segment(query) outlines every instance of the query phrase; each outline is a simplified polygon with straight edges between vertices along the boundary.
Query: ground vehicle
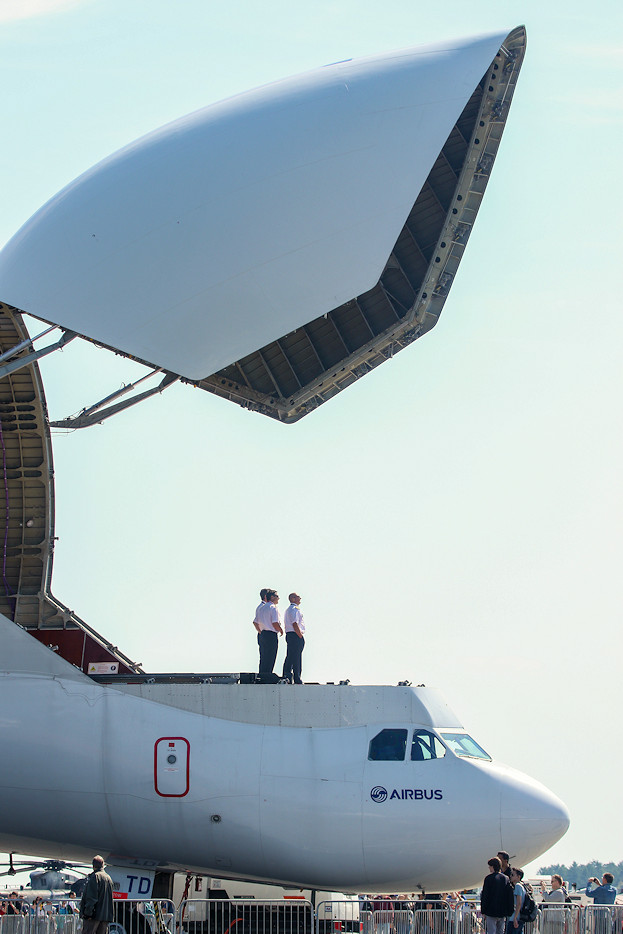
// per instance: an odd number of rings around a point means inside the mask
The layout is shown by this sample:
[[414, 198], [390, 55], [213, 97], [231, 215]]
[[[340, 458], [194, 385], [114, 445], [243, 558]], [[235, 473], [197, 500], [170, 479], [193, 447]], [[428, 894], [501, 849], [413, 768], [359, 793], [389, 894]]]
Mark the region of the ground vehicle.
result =
[[183, 929], [191, 934], [199, 934], [204, 931], [221, 932], [234, 930], [239, 934], [241, 930], [248, 934], [260, 930], [276, 933], [286, 929], [303, 934], [313, 931], [312, 909], [316, 908], [319, 931], [360, 931], [358, 896], [332, 892], [307, 890], [199, 876], [194, 877], [177, 874], [174, 885], [174, 901], [180, 908]]

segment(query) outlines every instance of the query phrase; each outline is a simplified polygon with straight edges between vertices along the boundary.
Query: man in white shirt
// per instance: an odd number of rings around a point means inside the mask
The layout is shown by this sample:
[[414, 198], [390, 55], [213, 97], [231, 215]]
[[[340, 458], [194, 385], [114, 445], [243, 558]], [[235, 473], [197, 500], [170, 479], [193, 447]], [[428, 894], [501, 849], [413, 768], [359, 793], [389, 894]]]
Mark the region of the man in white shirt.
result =
[[253, 624], [257, 632], [257, 636], [258, 648], [260, 644], [260, 638], [261, 628], [258, 622], [257, 623], [258, 614], [261, 610], [262, 605], [266, 603], [266, 595], [268, 592], [268, 588], [262, 588], [259, 593], [260, 597], [260, 605], [257, 607], [254, 615]]
[[286, 635], [287, 653], [283, 669], [283, 678], [296, 684], [302, 684], [301, 676], [302, 666], [302, 653], [305, 643], [304, 637], [305, 627], [304, 618], [299, 608], [301, 597], [294, 592], [289, 594], [290, 605], [285, 612], [284, 623]]
[[256, 609], [254, 617], [253, 624], [256, 629], [258, 633], [258, 644], [259, 642], [259, 634], [261, 629], [257, 621], [258, 612], [260, 611], [262, 606], [266, 603], [266, 596], [268, 592], [269, 592], [267, 588], [262, 588], [259, 593], [261, 601]]
[[259, 657], [259, 675], [272, 674], [276, 658], [278, 645], [278, 634], [283, 635], [279, 614], [276, 604], [278, 603], [279, 597], [276, 591], [269, 589], [265, 591], [265, 600], [257, 607], [253, 623], [258, 633]]

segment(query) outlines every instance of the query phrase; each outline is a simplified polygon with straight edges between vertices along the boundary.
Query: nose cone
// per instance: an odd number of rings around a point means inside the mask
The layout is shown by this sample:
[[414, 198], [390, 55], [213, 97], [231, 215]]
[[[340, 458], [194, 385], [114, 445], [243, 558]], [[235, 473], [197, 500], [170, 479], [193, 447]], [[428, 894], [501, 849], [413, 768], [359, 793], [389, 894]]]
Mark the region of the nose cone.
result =
[[501, 799], [501, 827], [502, 847], [513, 855], [514, 864], [521, 865], [537, 858], [561, 838], [568, 829], [570, 821], [568, 810], [561, 800], [540, 783], [513, 769], [502, 767], [504, 782]]

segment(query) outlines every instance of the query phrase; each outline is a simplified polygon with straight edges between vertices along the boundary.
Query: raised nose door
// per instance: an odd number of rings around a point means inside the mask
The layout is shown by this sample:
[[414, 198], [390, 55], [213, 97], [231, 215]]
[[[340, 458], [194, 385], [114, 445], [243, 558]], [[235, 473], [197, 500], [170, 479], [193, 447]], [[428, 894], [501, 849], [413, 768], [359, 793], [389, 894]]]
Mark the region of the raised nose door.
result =
[[182, 737], [162, 737], [155, 742], [154, 753], [154, 776], [155, 790], [158, 795], [165, 797], [183, 797], [189, 792], [189, 777], [190, 745], [188, 740]]

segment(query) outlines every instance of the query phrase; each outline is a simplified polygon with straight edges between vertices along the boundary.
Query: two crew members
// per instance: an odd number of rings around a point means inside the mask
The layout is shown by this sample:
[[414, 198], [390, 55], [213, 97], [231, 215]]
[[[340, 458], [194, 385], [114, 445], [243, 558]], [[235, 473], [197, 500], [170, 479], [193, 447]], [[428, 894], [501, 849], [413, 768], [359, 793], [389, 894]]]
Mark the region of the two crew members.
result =
[[[279, 600], [279, 595], [274, 589], [264, 588], [260, 592], [261, 602], [256, 609], [253, 624], [258, 633], [257, 638], [259, 649], [259, 672], [262, 677], [272, 674], [276, 659], [278, 646], [278, 636], [284, 634], [277, 605]], [[289, 596], [289, 605], [285, 612], [284, 618], [287, 652], [283, 667], [282, 678], [290, 683], [301, 684], [302, 662], [302, 654], [305, 643], [304, 635], [305, 629], [304, 617], [299, 608], [301, 597], [293, 591]]]

